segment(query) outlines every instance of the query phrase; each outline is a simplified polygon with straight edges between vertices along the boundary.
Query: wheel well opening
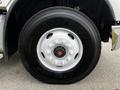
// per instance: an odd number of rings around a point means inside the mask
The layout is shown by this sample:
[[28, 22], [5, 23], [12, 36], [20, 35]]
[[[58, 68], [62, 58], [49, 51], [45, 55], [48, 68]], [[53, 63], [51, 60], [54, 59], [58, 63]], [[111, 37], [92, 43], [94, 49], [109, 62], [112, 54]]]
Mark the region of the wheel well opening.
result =
[[5, 38], [7, 50], [8, 55], [12, 55], [16, 50], [17, 52], [18, 45], [18, 41], [20, 32], [26, 21], [33, 15], [39, 11], [46, 8], [56, 6], [65, 6], [73, 8], [79, 10], [85, 14], [94, 22], [98, 29], [100, 33], [102, 41], [108, 41], [109, 37], [110, 37], [111, 29], [111, 25], [113, 24], [114, 20], [112, 13], [109, 7], [105, 1], [106, 0], [34, 0], [28, 1], [30, 0], [19, 0], [13, 9], [8, 19], [7, 25]]

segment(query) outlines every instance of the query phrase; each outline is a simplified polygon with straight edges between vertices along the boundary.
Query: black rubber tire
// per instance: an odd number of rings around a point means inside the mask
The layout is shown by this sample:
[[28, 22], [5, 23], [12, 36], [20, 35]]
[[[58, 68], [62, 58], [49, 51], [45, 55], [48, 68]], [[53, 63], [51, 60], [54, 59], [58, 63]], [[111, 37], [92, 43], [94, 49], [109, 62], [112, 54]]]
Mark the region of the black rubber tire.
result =
[[[18, 48], [20, 56], [25, 67], [28, 71], [33, 76], [37, 79], [43, 82], [51, 84], [70, 84], [78, 81], [86, 77], [95, 67], [99, 59], [101, 51], [101, 41], [99, 33], [94, 23], [85, 15], [81, 12], [70, 8], [64, 7], [50, 7], [52, 8], [48, 8], [39, 12], [29, 19], [23, 28], [23, 29], [21, 32], [19, 39], [19, 44]], [[82, 41], [84, 50], [82, 58], [80, 62], [73, 68], [72, 69], [61, 73], [49, 70], [39, 63], [39, 58], [38, 60], [36, 48], [38, 41], [43, 34], [47, 31], [56, 27], [60, 27], [69, 29], [76, 33]]]

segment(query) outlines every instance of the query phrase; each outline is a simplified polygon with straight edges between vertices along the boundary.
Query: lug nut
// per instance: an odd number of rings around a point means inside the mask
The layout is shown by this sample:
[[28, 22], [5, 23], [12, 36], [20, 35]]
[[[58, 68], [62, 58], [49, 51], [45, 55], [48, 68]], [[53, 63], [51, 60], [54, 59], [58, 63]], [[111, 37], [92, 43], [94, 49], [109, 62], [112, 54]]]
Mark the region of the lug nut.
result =
[[71, 48], [71, 45], [69, 43], [65, 43], [65, 45], [66, 47]]
[[49, 47], [51, 48], [55, 45], [52, 43], [48, 45], [50, 46]]
[[58, 44], [59, 42], [59, 40], [55, 40], [55, 43]]
[[66, 44], [66, 40], [62, 40], [62, 43], [65, 44]]
[[70, 55], [73, 55], [74, 52], [71, 50], [69, 52]]
[[72, 47], [71, 44], [68, 44], [67, 47], [71, 48]]
[[57, 44], [61, 44], [61, 41], [59, 40], [55, 40], [56, 45]]
[[49, 56], [50, 52], [48, 49], [46, 52]]
[[67, 61], [71, 61], [71, 57], [69, 57], [68, 56]]

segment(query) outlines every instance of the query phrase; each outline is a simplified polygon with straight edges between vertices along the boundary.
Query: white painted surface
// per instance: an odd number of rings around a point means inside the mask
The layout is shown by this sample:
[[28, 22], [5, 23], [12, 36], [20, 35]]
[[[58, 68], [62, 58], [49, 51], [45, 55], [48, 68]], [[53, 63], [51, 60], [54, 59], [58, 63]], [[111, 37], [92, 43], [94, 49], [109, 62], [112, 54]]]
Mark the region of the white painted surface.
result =
[[17, 0], [10, 0], [9, 5], [8, 3], [6, 10], [9, 11], [10, 7], [14, 4], [12, 3], [19, 1]]
[[11, 0], [0, 0], [0, 9], [5, 10], [6, 10], [8, 5], [9, 5], [10, 1], [13, 1]]
[[0, 52], [3, 52], [3, 28], [5, 19], [5, 15], [0, 15]]
[[116, 21], [120, 21], [120, 0], [106, 0], [106, 3], [107, 1], [109, 5], [110, 3], [111, 9], [113, 9], [113, 10], [115, 17]]

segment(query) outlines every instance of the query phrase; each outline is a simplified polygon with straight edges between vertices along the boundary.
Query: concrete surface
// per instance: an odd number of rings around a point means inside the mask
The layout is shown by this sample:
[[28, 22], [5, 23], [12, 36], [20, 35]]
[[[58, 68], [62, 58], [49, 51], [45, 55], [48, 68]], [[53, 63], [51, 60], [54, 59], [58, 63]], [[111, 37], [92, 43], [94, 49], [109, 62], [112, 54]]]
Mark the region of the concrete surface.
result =
[[80, 82], [74, 84], [68, 85], [52, 85], [44, 84], [36, 80], [27, 72], [26, 71], [21, 63], [20, 59], [18, 54], [14, 55], [8, 62], [1, 61], [0, 66], [0, 90], [120, 90], [120, 50], [112, 52], [110, 51], [111, 47], [111, 44], [109, 43], [107, 44], [103, 44], [102, 53], [100, 60], [97, 66], [93, 72], [86, 78]]

